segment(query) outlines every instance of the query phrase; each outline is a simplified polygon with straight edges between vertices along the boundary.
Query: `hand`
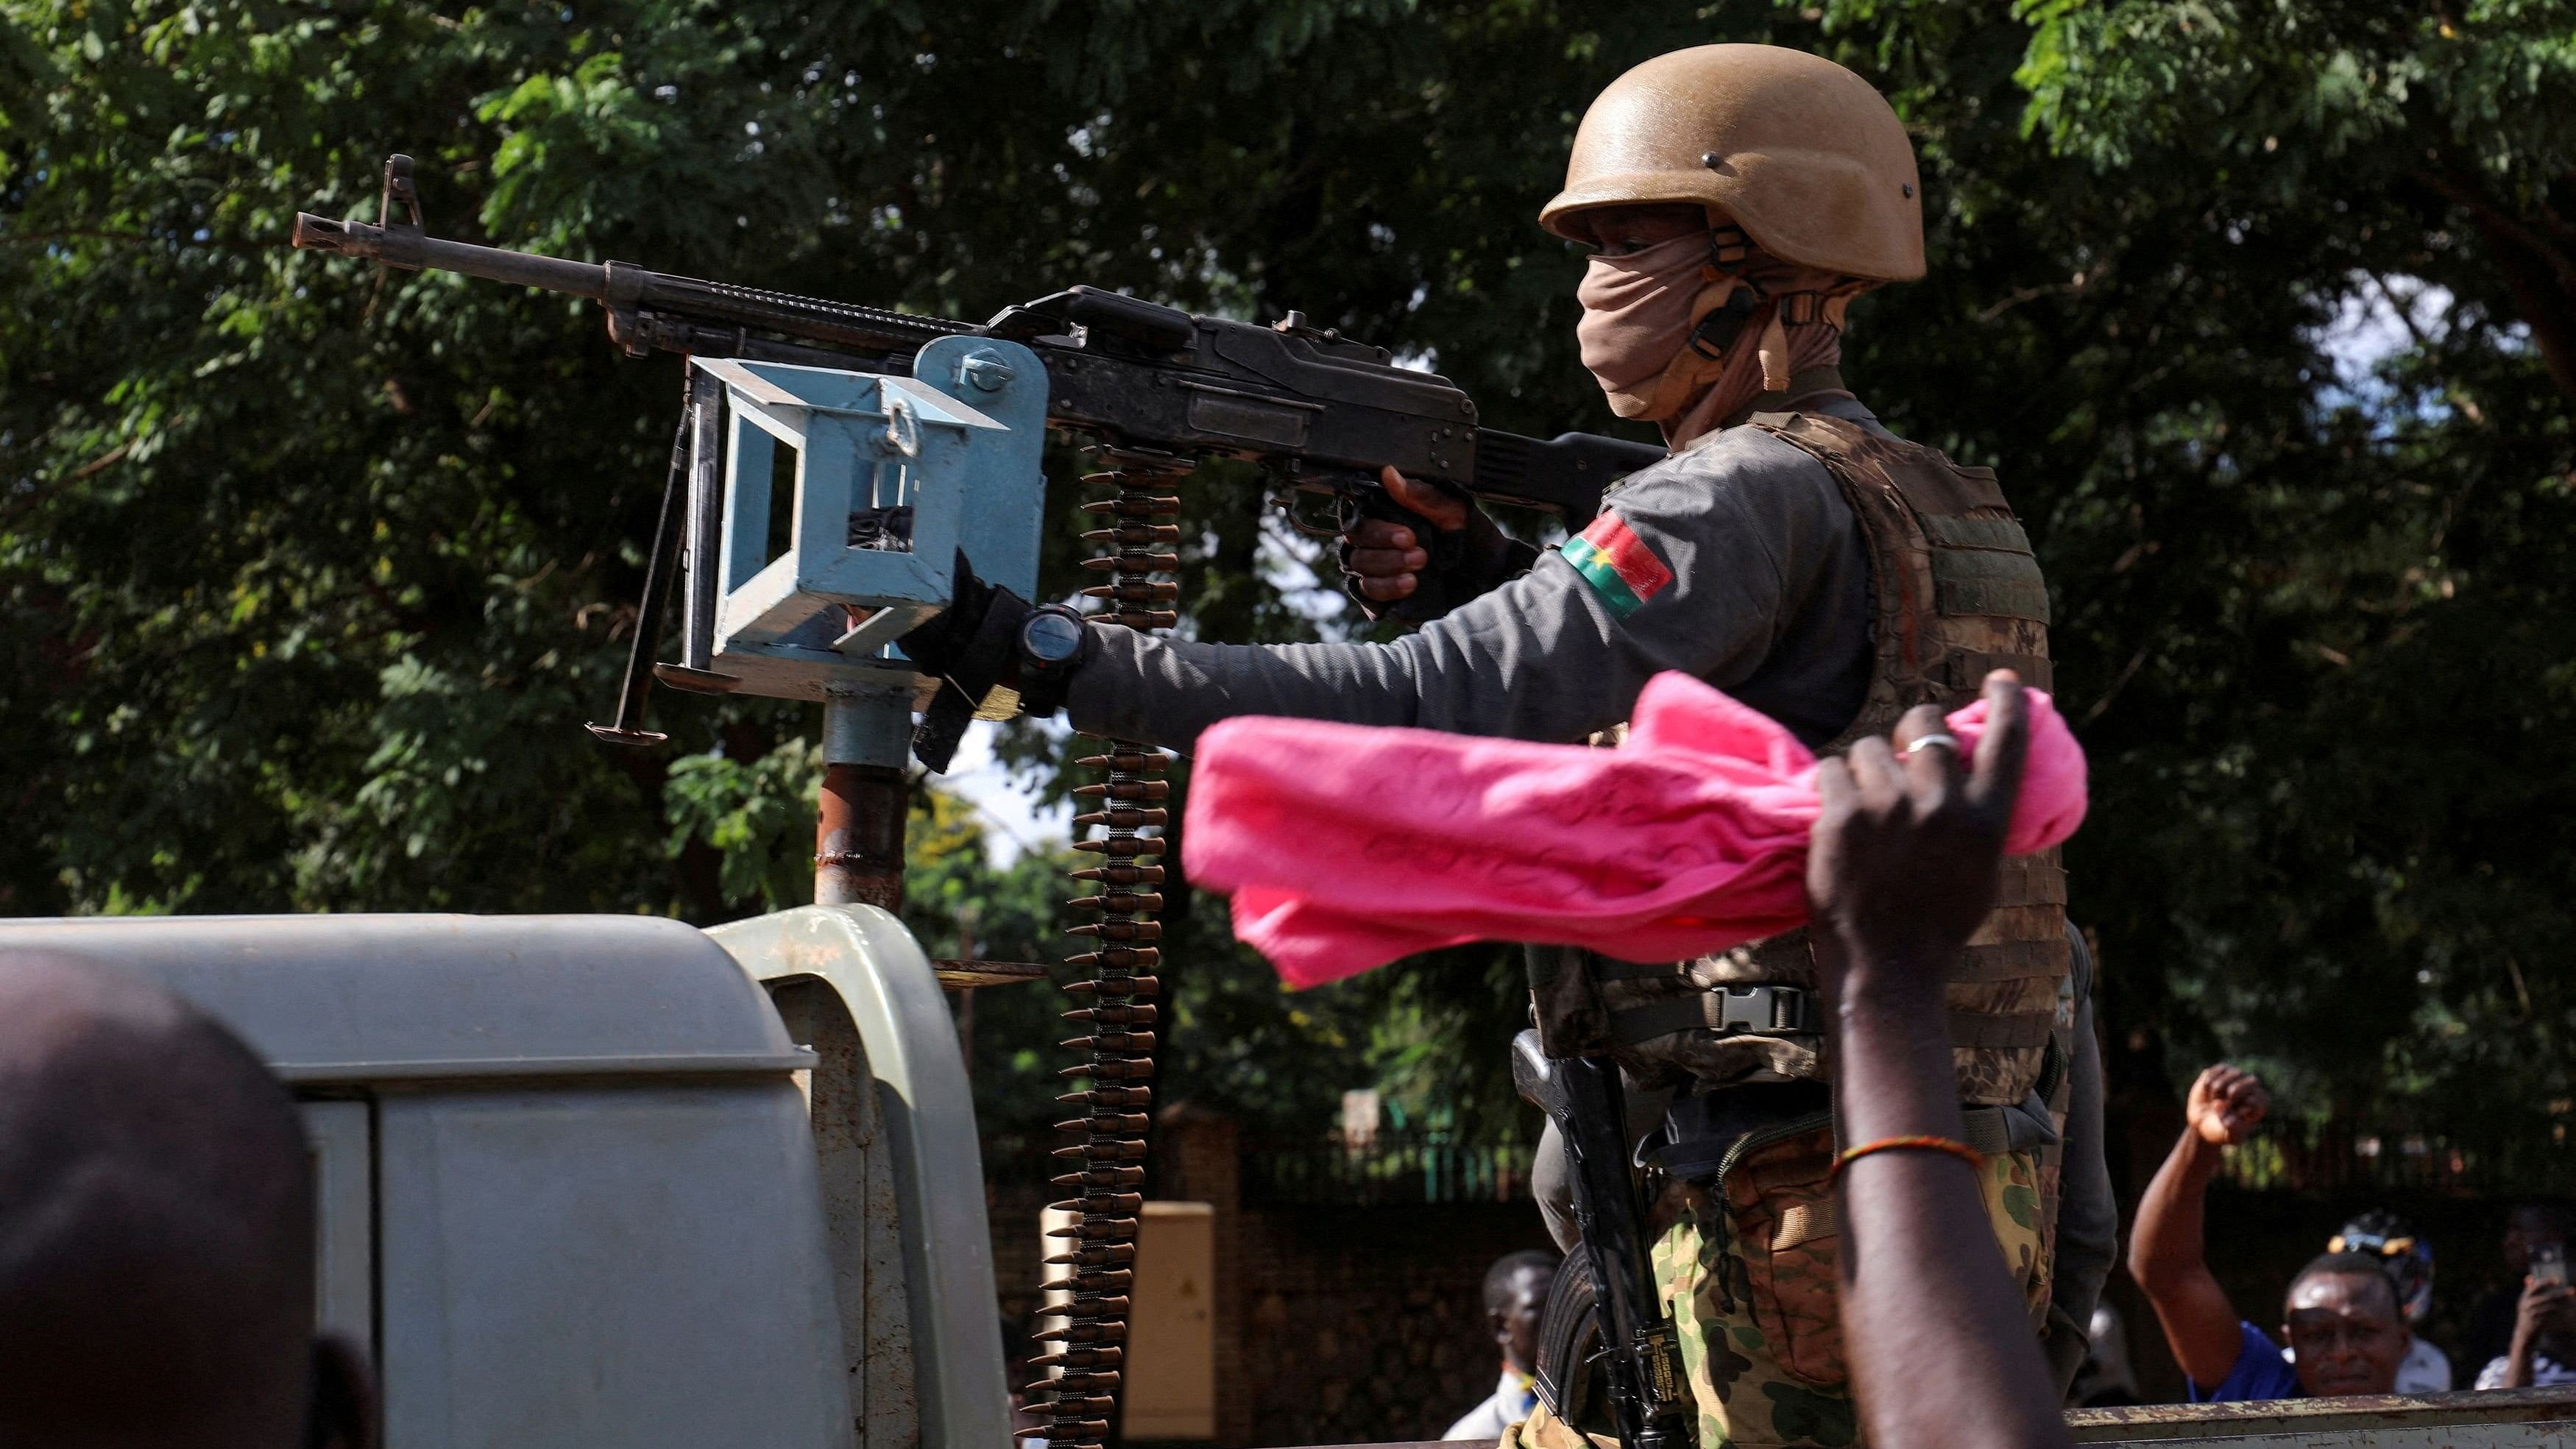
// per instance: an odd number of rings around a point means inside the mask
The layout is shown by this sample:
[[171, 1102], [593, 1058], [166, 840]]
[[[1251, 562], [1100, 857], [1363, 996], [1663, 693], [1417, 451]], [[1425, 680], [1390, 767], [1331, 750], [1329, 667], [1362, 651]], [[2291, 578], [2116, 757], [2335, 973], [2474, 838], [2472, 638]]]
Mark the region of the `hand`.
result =
[[[1843, 758], [1823, 761], [1816, 781], [1823, 806], [1812, 836], [1806, 881], [1820, 968], [1838, 997], [1844, 974], [1893, 966], [1903, 982], [1938, 989], [1943, 967], [1989, 913], [1997, 891], [1998, 865], [2027, 750], [2027, 717], [2021, 684], [2010, 671], [1995, 671], [1984, 682], [1988, 721], [1971, 770], [1953, 749], [1934, 744], [1898, 757], [1885, 739], [1863, 739]], [[1905, 742], [1945, 732], [1940, 711], [1923, 705], [1907, 713], [1896, 733]]]
[[[1401, 522], [1379, 518], [1364, 518], [1344, 534], [1344, 568], [1356, 579], [1359, 590], [1371, 601], [1392, 602], [1412, 596], [1421, 585], [1417, 574], [1429, 565], [1428, 538]], [[1441, 532], [1454, 532], [1468, 526], [1469, 503], [1427, 483], [1411, 481], [1391, 466], [1381, 468], [1380, 479], [1391, 500]]]
[[934, 678], [945, 678], [965, 654], [994, 611], [997, 598], [1005, 595], [1016, 601], [1016, 596], [995, 588], [978, 578], [961, 547], [953, 559], [950, 602], [941, 611], [897, 639], [898, 648], [921, 674]]
[[2212, 1146], [2240, 1145], [2268, 1113], [2269, 1094], [2255, 1075], [2221, 1063], [2205, 1069], [2193, 1083], [2186, 1101], [2187, 1130]]
[[914, 628], [896, 642], [919, 673], [940, 681], [912, 736], [913, 754], [932, 773], [945, 773], [970, 720], [977, 718], [987, 698], [996, 698], [996, 686], [1017, 681], [1016, 635], [1032, 608], [1009, 589], [991, 586], [976, 577], [962, 548], [955, 553], [950, 603], [940, 614]]
[[2538, 1338], [2576, 1328], [2576, 1287], [2526, 1276], [2524, 1290], [2518, 1302], [2514, 1335], [2518, 1342], [2535, 1342]]

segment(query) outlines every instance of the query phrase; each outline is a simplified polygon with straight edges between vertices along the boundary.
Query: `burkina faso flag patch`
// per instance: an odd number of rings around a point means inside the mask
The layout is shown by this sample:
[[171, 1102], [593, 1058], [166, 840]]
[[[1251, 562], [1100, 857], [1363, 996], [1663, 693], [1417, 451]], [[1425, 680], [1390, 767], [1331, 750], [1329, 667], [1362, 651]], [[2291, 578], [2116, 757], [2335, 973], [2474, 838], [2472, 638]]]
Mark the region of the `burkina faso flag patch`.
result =
[[1615, 513], [1604, 512], [1583, 532], [1567, 540], [1558, 551], [1594, 589], [1614, 618], [1625, 619], [1672, 582], [1674, 574]]

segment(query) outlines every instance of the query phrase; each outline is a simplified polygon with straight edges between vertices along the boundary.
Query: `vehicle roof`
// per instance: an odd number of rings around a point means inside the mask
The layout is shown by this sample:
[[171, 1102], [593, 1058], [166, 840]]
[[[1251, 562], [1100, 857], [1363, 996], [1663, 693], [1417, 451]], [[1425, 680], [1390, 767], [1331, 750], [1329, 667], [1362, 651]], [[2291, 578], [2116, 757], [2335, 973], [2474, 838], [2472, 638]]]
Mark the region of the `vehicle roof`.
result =
[[0, 950], [30, 948], [62, 952], [149, 975], [229, 1024], [290, 1082], [314, 1083], [469, 1077], [774, 1072], [810, 1065], [811, 1055], [794, 1045], [759, 987], [724, 949], [686, 923], [641, 916], [470, 916], [456, 913], [24, 919], [0, 923]]

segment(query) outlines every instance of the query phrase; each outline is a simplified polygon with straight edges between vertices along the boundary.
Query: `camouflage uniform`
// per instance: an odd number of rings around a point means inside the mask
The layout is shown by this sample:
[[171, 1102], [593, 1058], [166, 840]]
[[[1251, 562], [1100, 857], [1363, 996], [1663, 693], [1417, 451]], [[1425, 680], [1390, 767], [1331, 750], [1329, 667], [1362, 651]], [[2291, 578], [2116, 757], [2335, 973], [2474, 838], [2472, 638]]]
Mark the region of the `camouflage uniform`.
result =
[[[1707, 1153], [1673, 1168], [1663, 1210], [1678, 1213], [1654, 1249], [1654, 1271], [1669, 1297], [1699, 1413], [1700, 1446], [1853, 1445], [1858, 1435], [1836, 1315], [1836, 1225], [1827, 1176], [1835, 1149], [1830, 1112], [1765, 1124], [1733, 1144], [1714, 1174]], [[1889, 730], [1911, 706], [1963, 704], [1993, 667], [2010, 667], [2037, 688], [2050, 684], [2044, 586], [2023, 534], [1987, 470], [1958, 468], [1940, 454], [1841, 417], [1770, 413], [1749, 424], [1821, 462], [1841, 488], [1866, 539], [1872, 572], [1874, 665], [1866, 702], [1828, 751]], [[1954, 963], [1946, 991], [1958, 1088], [1973, 1142], [1988, 1154], [1980, 1181], [2002, 1254], [2032, 1305], [2035, 1332], [2047, 1322], [2074, 1017], [2063, 873], [2052, 854], [2006, 861], [1998, 906]], [[1554, 973], [1533, 973], [1542, 1033], [1551, 1056], [1608, 1048], [1638, 1090], [1720, 1093], [1738, 1084], [1830, 1079], [1809, 948], [1801, 931], [1681, 964], [1639, 965], [1568, 951]]]
[[[1830, 1128], [1814, 1128], [1748, 1156], [1728, 1175], [1722, 1212], [1711, 1185], [1695, 1185], [1683, 1194], [1684, 1210], [1654, 1245], [1652, 1269], [1677, 1329], [1684, 1374], [1698, 1406], [1699, 1449], [1733, 1446], [1848, 1446], [1861, 1442], [1839, 1332], [1837, 1275], [1838, 1228], [1825, 1178], [1834, 1152]], [[2055, 1250], [2046, 1149], [1992, 1154], [1980, 1169], [1980, 1190], [2006, 1266], [2031, 1309], [2035, 1334], [2051, 1316]], [[1536, 1449], [1573, 1449], [1572, 1437], [1542, 1404], [1521, 1433], [1504, 1435], [1503, 1449], [1519, 1441]], [[1616, 1442], [1594, 1435], [1604, 1449]]]
[[[1653, 1249], [1653, 1272], [1679, 1328], [1684, 1373], [1699, 1407], [1699, 1449], [1753, 1449], [1787, 1445], [1841, 1449], [1861, 1442], [1837, 1315], [1837, 1231], [1826, 1181], [1835, 1150], [1830, 1126], [1802, 1130], [1747, 1156], [1728, 1173], [1722, 1201], [1709, 1186], [1689, 1189], [1684, 1211]], [[2007, 1270], [2031, 1309], [2035, 1330], [2047, 1313], [2053, 1264], [2038, 1152], [2006, 1152], [1988, 1158], [1979, 1173], [1979, 1190]], [[1504, 1433], [1501, 1449], [1577, 1449], [1577, 1438], [1542, 1405], [1527, 1422]], [[1615, 1440], [1594, 1434], [1593, 1449], [1615, 1449]]]
[[[1826, 1177], [1835, 1152], [1830, 1127], [1796, 1135], [1749, 1156], [1728, 1174], [1722, 1208], [1715, 1192], [1694, 1189], [1687, 1213], [1668, 1230], [1653, 1252], [1657, 1281], [1666, 1288], [1681, 1334], [1684, 1368], [1699, 1406], [1699, 1449], [1782, 1445], [1851, 1446], [1859, 1437], [1837, 1318], [1837, 1236], [1833, 1231]], [[2051, 1264], [2036, 1154], [2021, 1152], [1989, 1157], [1980, 1172], [1980, 1188], [2004, 1261], [2038, 1321], [2046, 1309]]]

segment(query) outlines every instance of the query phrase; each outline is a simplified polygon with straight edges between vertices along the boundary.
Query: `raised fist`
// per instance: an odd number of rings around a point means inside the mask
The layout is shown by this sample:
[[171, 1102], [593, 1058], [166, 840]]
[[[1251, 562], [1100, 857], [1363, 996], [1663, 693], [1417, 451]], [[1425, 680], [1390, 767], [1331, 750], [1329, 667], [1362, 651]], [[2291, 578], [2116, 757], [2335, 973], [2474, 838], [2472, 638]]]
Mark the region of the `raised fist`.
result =
[[2207, 1143], [2224, 1146], [2235, 1145], [2247, 1140], [2269, 1110], [2269, 1096], [2259, 1079], [2244, 1070], [2221, 1063], [2205, 1069], [2194, 1082], [2187, 1097], [2186, 1116], [2189, 1129]]

